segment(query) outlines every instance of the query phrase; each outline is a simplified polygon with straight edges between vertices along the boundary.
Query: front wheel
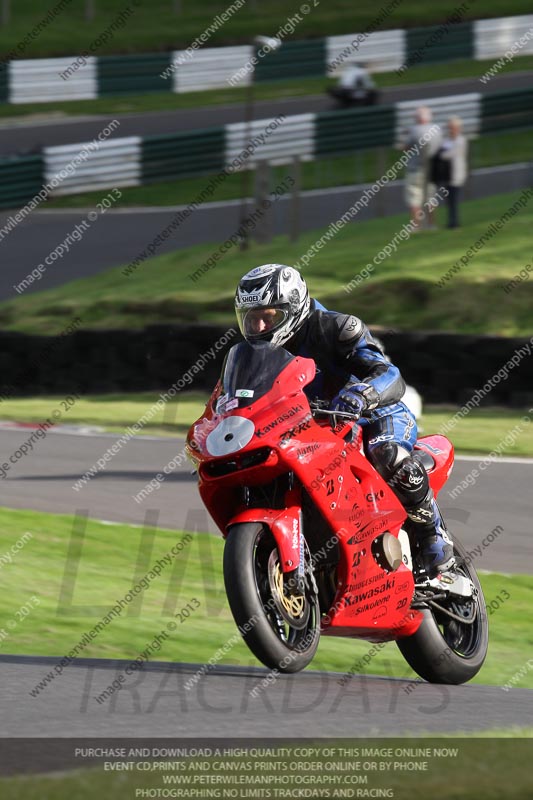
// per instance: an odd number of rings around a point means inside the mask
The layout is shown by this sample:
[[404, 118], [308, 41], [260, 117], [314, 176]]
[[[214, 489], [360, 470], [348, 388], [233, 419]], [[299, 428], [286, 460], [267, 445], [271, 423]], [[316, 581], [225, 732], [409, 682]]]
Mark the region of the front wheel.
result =
[[[485, 659], [488, 646], [488, 622], [485, 602], [481, 586], [474, 567], [468, 563], [467, 555], [463, 546], [454, 537], [454, 550], [457, 561], [456, 571], [470, 580], [474, 586], [474, 596], [468, 599], [449, 597], [446, 601], [438, 600], [438, 604], [445, 610], [439, 610], [436, 605], [422, 610], [424, 619], [414, 635], [398, 640], [397, 644], [404, 657], [415, 672], [430, 683], [459, 684], [469, 681], [478, 673]], [[447, 609], [454, 617], [446, 613]]]
[[316, 651], [320, 635], [320, 613], [319, 604], [312, 579], [307, 575], [302, 592], [287, 592], [275, 540], [268, 528], [258, 523], [236, 524], [232, 527], [225, 544], [223, 567], [226, 592], [232, 614], [247, 645], [257, 658], [268, 667], [286, 673], [298, 672], [310, 663]]

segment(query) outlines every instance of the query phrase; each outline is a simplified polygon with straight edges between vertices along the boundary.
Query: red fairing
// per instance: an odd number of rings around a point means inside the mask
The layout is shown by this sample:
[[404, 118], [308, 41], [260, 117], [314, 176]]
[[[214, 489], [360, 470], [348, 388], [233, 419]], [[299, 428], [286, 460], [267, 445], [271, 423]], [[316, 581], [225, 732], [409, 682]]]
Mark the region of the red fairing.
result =
[[[295, 358], [280, 373], [271, 390], [251, 405], [226, 412], [222, 416], [216, 413], [215, 409], [222, 390], [218, 383], [206, 407], [206, 412], [191, 428], [187, 441], [187, 452], [199, 470], [199, 489], [202, 499], [222, 533], [226, 535], [228, 524], [234, 524], [235, 515], [246, 509], [241, 500], [243, 482], [242, 469], [246, 468], [246, 485], [261, 485], [292, 469], [284, 457], [283, 449], [280, 444], [293, 428], [301, 433], [312, 428], [321, 429], [312, 419], [309, 403], [302, 388], [314, 378], [316, 368], [313, 359]], [[226, 420], [231, 418], [246, 421], [241, 423], [243, 431], [248, 427], [248, 442], [233, 454], [229, 453], [216, 457], [210, 449], [210, 437]], [[247, 455], [259, 450], [268, 453], [266, 459], [253, 466], [244, 467]], [[216, 464], [234, 461], [236, 469], [231, 473], [216, 477]], [[256, 521], [261, 521], [258, 513]]]
[[228, 533], [230, 533], [231, 527], [237, 523], [260, 522], [268, 526], [274, 535], [280, 556], [280, 561], [283, 571], [292, 571], [300, 565], [300, 526], [301, 508], [297, 505], [281, 511], [266, 509], [248, 509], [237, 514], [228, 524]]
[[432, 469], [428, 469], [430, 484], [436, 496], [446, 482], [451, 472], [454, 462], [454, 449], [452, 443], [444, 436], [436, 434], [424, 437], [418, 440], [415, 447], [415, 452], [420, 451], [429, 455], [433, 460], [435, 465]]

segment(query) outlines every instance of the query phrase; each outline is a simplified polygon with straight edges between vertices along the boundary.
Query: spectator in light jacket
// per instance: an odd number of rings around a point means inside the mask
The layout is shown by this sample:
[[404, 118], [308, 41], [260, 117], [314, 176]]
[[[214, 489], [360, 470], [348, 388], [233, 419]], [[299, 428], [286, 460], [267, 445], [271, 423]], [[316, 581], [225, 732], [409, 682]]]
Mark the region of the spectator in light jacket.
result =
[[405, 189], [405, 198], [411, 214], [411, 223], [413, 232], [421, 231], [421, 223], [426, 217], [423, 207], [427, 209], [427, 224], [429, 229], [435, 229], [433, 207], [428, 206], [427, 200], [435, 193], [436, 188], [434, 184], [430, 182], [429, 167], [431, 159], [440, 148], [442, 139], [442, 133], [439, 125], [432, 125], [432, 110], [426, 106], [422, 106], [416, 109], [416, 123], [409, 131], [403, 149], [412, 153], [406, 168]]
[[452, 116], [448, 122], [448, 136], [443, 143], [440, 153], [441, 157], [450, 161], [450, 177], [446, 187], [449, 193], [447, 197], [448, 209], [448, 228], [459, 228], [459, 201], [462, 187], [465, 183], [467, 178], [467, 161], [468, 143], [462, 132], [462, 120], [456, 116]]

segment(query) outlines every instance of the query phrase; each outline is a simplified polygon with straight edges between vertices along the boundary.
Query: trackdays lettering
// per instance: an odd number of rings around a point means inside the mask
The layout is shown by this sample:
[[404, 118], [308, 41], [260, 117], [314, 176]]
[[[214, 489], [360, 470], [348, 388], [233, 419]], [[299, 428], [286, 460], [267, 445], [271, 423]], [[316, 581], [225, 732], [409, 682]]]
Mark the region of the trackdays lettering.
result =
[[304, 410], [303, 406], [299, 405], [293, 407], [288, 411], [281, 415], [276, 419], [270, 422], [269, 424], [262, 428], [257, 429], [255, 433], [256, 437], [261, 437], [265, 435], [273, 429], [284, 422], [288, 420], [292, 417], [299, 412]]

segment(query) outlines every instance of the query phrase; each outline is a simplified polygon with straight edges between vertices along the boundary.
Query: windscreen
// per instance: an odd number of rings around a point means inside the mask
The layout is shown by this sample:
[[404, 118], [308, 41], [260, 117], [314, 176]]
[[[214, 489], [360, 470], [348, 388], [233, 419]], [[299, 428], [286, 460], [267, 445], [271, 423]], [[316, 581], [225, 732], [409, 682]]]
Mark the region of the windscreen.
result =
[[270, 390], [279, 374], [294, 357], [284, 349], [267, 342], [260, 342], [252, 344], [245, 341], [231, 348], [228, 354], [223, 368], [221, 380], [223, 389], [223, 396], [218, 400], [217, 411], [222, 413], [237, 407], [243, 407], [251, 404]]

